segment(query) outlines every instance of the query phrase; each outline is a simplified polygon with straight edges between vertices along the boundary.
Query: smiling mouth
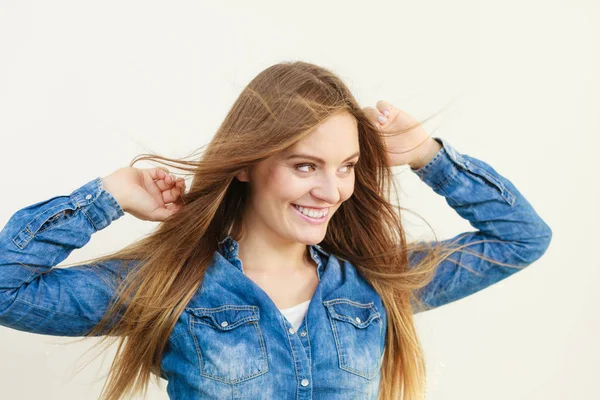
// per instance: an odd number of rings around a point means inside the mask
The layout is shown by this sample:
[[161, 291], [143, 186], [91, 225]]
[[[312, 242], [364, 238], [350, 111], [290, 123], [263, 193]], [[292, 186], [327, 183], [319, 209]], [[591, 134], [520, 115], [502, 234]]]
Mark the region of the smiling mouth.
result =
[[329, 208], [323, 209], [323, 211], [317, 211], [302, 207], [295, 204], [291, 204], [301, 216], [308, 220], [316, 222], [322, 222], [326, 220], [329, 214]]

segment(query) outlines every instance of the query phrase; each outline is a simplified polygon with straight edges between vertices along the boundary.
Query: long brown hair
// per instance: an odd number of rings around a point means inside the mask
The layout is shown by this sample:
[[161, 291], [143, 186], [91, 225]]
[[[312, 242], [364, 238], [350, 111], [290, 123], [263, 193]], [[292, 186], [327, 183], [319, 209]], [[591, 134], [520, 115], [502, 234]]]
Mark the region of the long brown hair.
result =
[[[386, 164], [384, 135], [367, 117], [343, 81], [328, 69], [307, 62], [295, 61], [276, 64], [259, 73], [242, 91], [211, 141], [199, 155], [191, 154], [179, 160], [152, 154], [140, 154], [129, 165], [141, 160], [152, 160], [188, 173], [193, 176], [189, 191], [183, 196], [184, 206], [180, 211], [158, 224], [154, 231], [113, 254], [88, 260], [90, 272], [98, 265], [116, 259], [123, 273], [116, 279], [111, 275], [106, 277], [116, 292], [101, 321], [84, 337], [103, 336], [98, 344], [110, 338], [120, 341], [100, 398], [107, 400], [115, 400], [141, 392], [146, 393], [152, 372], [158, 380], [162, 354], [169, 336], [186, 305], [197, 291], [220, 240], [228, 234], [237, 235], [247, 198], [244, 183], [233, 178], [239, 171], [279, 152], [310, 134], [311, 130], [335, 113], [348, 112], [357, 119], [361, 157], [355, 169], [355, 188], [352, 196], [340, 206], [329, 222], [325, 238], [320, 244], [324, 249], [351, 262], [382, 298], [388, 317], [388, 326], [382, 367], [379, 399], [425, 399], [426, 381], [424, 357], [413, 321], [413, 312], [427, 309], [416, 297], [416, 292], [430, 282], [440, 262], [466, 246], [440, 246], [439, 241], [407, 243], [400, 216], [401, 207], [390, 201], [392, 191], [398, 192], [393, 174]], [[409, 250], [426, 254], [416, 265], [409, 265]]]

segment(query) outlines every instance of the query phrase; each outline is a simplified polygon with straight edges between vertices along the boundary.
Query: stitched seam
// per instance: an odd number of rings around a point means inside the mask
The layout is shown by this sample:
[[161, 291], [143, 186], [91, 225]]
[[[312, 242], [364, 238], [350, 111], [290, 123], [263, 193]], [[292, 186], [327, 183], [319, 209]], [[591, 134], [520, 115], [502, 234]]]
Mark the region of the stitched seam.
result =
[[305, 314], [306, 337], [309, 355], [309, 368], [311, 372], [311, 376], [313, 376], [314, 371], [313, 370], [312, 355], [312, 351], [310, 337], [308, 325], [308, 311], [306, 315]]
[[[370, 322], [360, 329], [368, 329], [368, 327], [375, 318], [379, 318], [379, 339], [377, 343], [381, 340], [382, 322], [379, 313], [374, 308], [374, 302], [370, 302], [365, 304], [353, 301], [346, 298], [338, 298], [323, 302], [330, 305], [327, 308], [331, 327], [334, 334], [340, 367], [342, 369], [363, 377], [370, 379], [376, 374], [378, 369], [374, 368], [370, 373], [353, 368], [348, 365], [344, 357], [342, 350], [343, 347], [341, 341], [337, 328], [337, 323], [334, 319], [357, 326], [355, 322], [347, 317], [339, 314], [333, 309], [333, 304], [337, 304], [341, 303], [350, 304], [362, 308], [368, 308], [377, 314], [372, 314], [367, 321]], [[379, 361], [375, 364], [379, 366]]]
[[447, 176], [445, 178], [442, 182], [437, 184], [432, 187], [434, 189], [438, 189], [445, 185], [446, 185], [447, 182], [451, 180], [458, 174], [459, 170], [458, 168], [455, 168], [453, 172]]
[[338, 364], [341, 369], [343, 369], [343, 354], [341, 353], [339, 339], [337, 333], [337, 329], [335, 325], [335, 323], [332, 319], [332, 318], [329, 312], [328, 315], [330, 323], [334, 337], [334, 340], [336, 345], [336, 349], [338, 356]]
[[[190, 315], [190, 329], [194, 342], [199, 360], [200, 371], [200, 375], [215, 380], [232, 385], [256, 377], [265, 373], [268, 371], [268, 361], [266, 353], [266, 346], [265, 348], [263, 337], [257, 322], [253, 323], [257, 336], [259, 340], [262, 352], [262, 362], [264, 366], [255, 373], [249, 375], [245, 375], [236, 379], [228, 379], [215, 375], [210, 374], [204, 371], [204, 362], [201, 356], [201, 352], [199, 344], [197, 341], [197, 336], [193, 328], [196, 322], [200, 323], [214, 329], [213, 326], [200, 322], [195, 315]], [[253, 306], [242, 306], [245, 307], [255, 307]]]
[[[115, 209], [122, 211], [124, 214], [124, 210], [122, 210], [122, 208], [114, 198], [112, 195], [108, 195], [104, 196], [107, 197]], [[100, 195], [102, 195], [104, 194], [102, 191]], [[107, 192], [105, 193], [109, 194], [111, 193]]]
[[[201, 352], [198, 345], [196, 336], [194, 332], [193, 326], [194, 326], [193, 318], [194, 317], [190, 316], [188, 325], [190, 332], [191, 335], [195, 345], [197, 358], [198, 358], [198, 363], [200, 370], [200, 376], [202, 376], [203, 366], [203, 361], [201, 356]], [[200, 378], [197, 385], [198, 391], [198, 395], [200, 395]]]
[[[298, 379], [299, 379], [297, 364], [295, 352], [288, 333], [286, 329], [283, 330], [285, 330], [285, 335], [290, 346], [290, 350], [291, 350], [294, 363], [294, 368], [296, 376], [296, 398], [298, 397], [300, 389], [299, 387], [300, 383]], [[280, 315], [279, 314], [280, 319], [283, 324], [284, 328], [285, 328], [285, 320], [282, 320], [286, 317], [281, 313], [279, 313]]]
[[97, 225], [95, 224], [93, 220], [87, 212], [82, 208], [80, 208], [81, 212], [85, 215], [92, 225], [97, 232], [99, 229]]

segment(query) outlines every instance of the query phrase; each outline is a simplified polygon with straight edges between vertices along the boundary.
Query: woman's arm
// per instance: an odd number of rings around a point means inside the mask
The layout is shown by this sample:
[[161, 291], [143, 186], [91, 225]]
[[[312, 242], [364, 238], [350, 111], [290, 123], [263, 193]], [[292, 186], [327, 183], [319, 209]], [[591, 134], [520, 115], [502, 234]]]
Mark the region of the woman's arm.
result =
[[[551, 229], [536, 212], [531, 205], [509, 180], [499, 174], [487, 163], [457, 151], [444, 138], [435, 138], [442, 147], [425, 165], [417, 169], [411, 168], [414, 173], [437, 193], [445, 197], [448, 204], [462, 217], [468, 220], [477, 231], [465, 232], [442, 242], [447, 244], [459, 238], [458, 245], [491, 239], [497, 241], [490, 243], [479, 243], [469, 246], [463, 250], [469, 252], [476, 252], [494, 260], [523, 267], [529, 265], [541, 257], [548, 248], [552, 235]], [[463, 252], [457, 252], [441, 263], [432, 281], [418, 292], [418, 297], [431, 309], [461, 299], [497, 282], [520, 270], [515, 268], [504, 267]], [[408, 256], [411, 264], [417, 263], [425, 255], [413, 252]], [[410, 165], [418, 167], [425, 164], [416, 162]]]
[[125, 214], [114, 197], [102, 187], [102, 179], [98, 177], [65, 196], [59, 196], [33, 204], [16, 212], [0, 232], [0, 325], [27, 332], [60, 336], [82, 336], [89, 331], [99, 322], [111, 299], [113, 292], [105, 282], [109, 274], [122, 274], [119, 261], [104, 262], [94, 266], [84, 265], [67, 268], [52, 268], [68, 257], [74, 249], [83, 247], [90, 239], [93, 233], [104, 228]]

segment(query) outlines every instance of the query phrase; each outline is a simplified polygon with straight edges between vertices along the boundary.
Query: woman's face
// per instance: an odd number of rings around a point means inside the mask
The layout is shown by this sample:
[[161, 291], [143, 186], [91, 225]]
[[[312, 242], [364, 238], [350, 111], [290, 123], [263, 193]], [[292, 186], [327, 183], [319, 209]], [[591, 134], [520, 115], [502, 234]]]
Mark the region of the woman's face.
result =
[[[244, 228], [253, 234], [266, 235], [269, 241], [285, 243], [298, 242], [305, 244], [316, 244], [322, 241], [325, 236], [328, 222], [341, 204], [351, 196], [354, 189], [355, 175], [353, 166], [359, 158], [359, 147], [357, 121], [349, 112], [343, 112], [334, 115], [317, 127], [309, 136], [277, 155], [264, 160], [253, 167], [248, 175], [244, 173], [238, 174], [238, 179], [250, 183], [250, 201], [244, 216]], [[304, 207], [304, 214], [296, 206]]]

